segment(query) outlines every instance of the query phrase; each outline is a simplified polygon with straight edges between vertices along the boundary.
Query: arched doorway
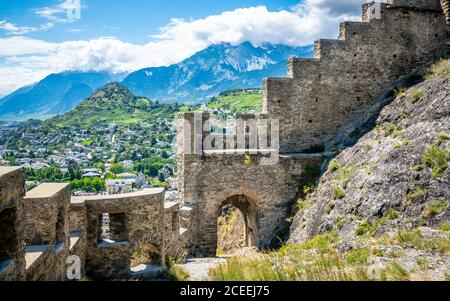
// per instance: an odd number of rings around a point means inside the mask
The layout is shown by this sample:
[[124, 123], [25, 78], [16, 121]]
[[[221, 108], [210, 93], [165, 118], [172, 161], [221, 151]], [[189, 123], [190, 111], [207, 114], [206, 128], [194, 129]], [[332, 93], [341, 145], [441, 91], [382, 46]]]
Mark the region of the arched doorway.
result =
[[245, 195], [236, 195], [226, 199], [220, 206], [217, 212], [217, 243], [216, 254], [218, 256], [231, 254], [238, 250], [246, 247], [257, 246], [257, 212], [255, 204]]

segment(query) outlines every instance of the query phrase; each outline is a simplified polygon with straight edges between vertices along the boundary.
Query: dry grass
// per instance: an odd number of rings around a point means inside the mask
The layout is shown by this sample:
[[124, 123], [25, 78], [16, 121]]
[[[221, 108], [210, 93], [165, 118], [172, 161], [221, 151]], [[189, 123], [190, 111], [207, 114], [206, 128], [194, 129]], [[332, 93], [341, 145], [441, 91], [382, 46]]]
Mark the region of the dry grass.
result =
[[443, 76], [450, 77], [450, 59], [443, 59], [431, 67], [426, 75], [426, 79], [428, 80], [436, 78]]

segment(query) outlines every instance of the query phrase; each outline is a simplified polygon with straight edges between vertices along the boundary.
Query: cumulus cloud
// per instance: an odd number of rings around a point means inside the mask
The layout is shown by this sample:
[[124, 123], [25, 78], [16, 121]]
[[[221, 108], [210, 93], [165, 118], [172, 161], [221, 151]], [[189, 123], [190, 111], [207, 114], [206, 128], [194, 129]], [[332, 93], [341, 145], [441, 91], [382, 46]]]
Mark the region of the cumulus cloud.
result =
[[317, 38], [335, 38], [338, 33], [338, 23], [343, 20], [358, 19], [360, 15], [359, 11], [364, 0], [307, 0], [289, 10], [271, 12], [264, 6], [237, 9], [202, 19], [194, 20], [172, 19], [170, 23], [161, 29], [158, 35], [151, 36], [152, 41], [143, 45], [138, 45], [121, 41], [116, 38], [102, 38], [86, 41], [71, 41], [59, 43], [52, 43], [24, 37], [13, 37], [0, 39], [0, 72], [6, 79], [0, 83], [0, 92], [4, 94], [24, 85], [34, 82], [51, 73], [73, 70], [82, 71], [91, 71], [131, 72], [142, 68], [174, 64], [213, 44], [222, 43], [240, 44], [245, 41], [249, 41], [256, 45], [266, 43], [296, 45], [310, 44]]

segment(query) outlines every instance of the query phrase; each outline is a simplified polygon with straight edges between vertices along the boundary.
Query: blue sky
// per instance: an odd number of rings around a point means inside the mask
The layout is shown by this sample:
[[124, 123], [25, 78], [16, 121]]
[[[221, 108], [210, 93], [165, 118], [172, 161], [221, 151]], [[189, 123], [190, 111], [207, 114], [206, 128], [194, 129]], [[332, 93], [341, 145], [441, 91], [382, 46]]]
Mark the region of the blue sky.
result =
[[188, 0], [80, 0], [56, 0], [0, 0], [0, 96], [5, 95], [20, 87], [37, 81], [50, 74], [69, 70], [90, 71], [131, 72], [146, 67], [162, 66], [176, 63], [213, 44], [222, 43], [238, 44], [247, 41], [257, 45], [264, 43], [295, 45], [304, 45], [312, 43], [317, 38], [333, 38], [337, 36], [339, 22], [360, 17], [361, 4], [366, 0]]
[[[192, 1], [180, 0], [171, 0], [165, 1], [155, 0], [82, 0], [81, 19], [71, 23], [59, 23], [50, 29], [28, 34], [31, 37], [53, 42], [59, 42], [76, 39], [92, 39], [104, 36], [114, 36], [124, 41], [135, 43], [144, 43], [150, 40], [149, 36], [158, 33], [160, 28], [168, 24], [172, 18], [193, 19], [200, 19], [226, 11], [230, 11], [239, 8], [264, 5], [271, 11], [289, 9], [300, 2], [296, 0], [228, 0], [224, 1], [208, 0], [196, 0]], [[1, 0], [0, 5], [0, 20], [5, 20], [17, 26], [39, 27], [54, 20], [45, 18], [37, 14], [39, 9], [55, 7], [63, 1], [56, 0]], [[8, 32], [2, 31], [0, 35], [4, 37], [8, 36]], [[58, 16], [63, 17], [63, 13]]]

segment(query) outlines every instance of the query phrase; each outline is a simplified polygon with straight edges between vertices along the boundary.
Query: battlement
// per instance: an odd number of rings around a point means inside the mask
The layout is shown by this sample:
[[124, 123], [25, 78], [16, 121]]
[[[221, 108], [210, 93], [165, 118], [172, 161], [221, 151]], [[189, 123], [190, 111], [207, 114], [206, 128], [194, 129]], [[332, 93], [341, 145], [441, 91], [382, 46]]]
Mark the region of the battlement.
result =
[[428, 10], [433, 10], [440, 11], [442, 10], [440, 0], [387, 0], [387, 3], [391, 5], [402, 7], [414, 8]]
[[251, 153], [254, 154], [260, 152], [267, 153], [267, 150], [274, 150], [270, 143], [272, 136], [272, 130], [275, 125], [268, 118], [267, 114], [251, 114], [237, 113], [232, 121], [230, 119], [226, 125], [219, 120], [215, 120], [209, 113], [182, 113], [178, 116], [181, 123], [178, 128], [179, 136], [178, 147], [179, 155], [183, 157], [189, 155], [202, 155], [211, 153], [211, 152], [227, 154], [241, 152]]
[[[66, 184], [42, 184], [24, 195], [24, 168], [0, 168], [0, 225], [2, 230], [0, 234], [0, 280], [66, 280], [69, 265], [68, 258], [73, 255], [79, 260], [81, 272], [97, 279], [127, 279], [131, 277], [155, 277], [164, 270], [167, 257], [175, 258], [185, 253], [191, 241], [188, 228], [182, 228], [179, 215], [180, 207], [179, 202], [165, 203], [165, 189], [148, 189], [134, 193], [106, 196], [92, 196], [71, 198], [70, 186]], [[142, 253], [149, 252], [148, 258], [159, 258], [157, 262], [147, 263], [141, 258], [132, 258], [138, 249]], [[186, 227], [190, 227], [190, 223], [186, 218], [183, 222]], [[109, 218], [105, 225], [105, 215]], [[104, 227], [108, 227], [108, 231], [104, 231]]]
[[307, 152], [312, 149], [324, 149], [326, 144], [346, 125], [365, 114], [386, 92], [386, 88], [392, 86], [404, 76], [430, 64], [447, 54], [447, 24], [439, 1], [410, 1], [392, 0], [382, 4], [368, 3], [363, 6], [363, 22], [343, 22], [340, 26], [340, 34], [338, 40], [328, 40], [322, 39], [315, 42], [315, 59], [290, 59], [288, 66], [288, 79], [266, 79], [264, 85], [264, 113], [280, 119], [280, 153]]

